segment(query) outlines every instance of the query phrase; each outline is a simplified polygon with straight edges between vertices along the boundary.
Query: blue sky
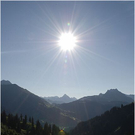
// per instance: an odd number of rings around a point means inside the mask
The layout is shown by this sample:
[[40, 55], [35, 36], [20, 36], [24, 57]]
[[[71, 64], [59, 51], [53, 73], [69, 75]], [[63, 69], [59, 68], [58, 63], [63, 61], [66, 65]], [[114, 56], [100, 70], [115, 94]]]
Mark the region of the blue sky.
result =
[[[1, 79], [8, 80], [40, 96], [55, 96], [53, 95], [61, 96], [64, 94], [68, 94], [69, 96], [78, 98], [95, 94], [104, 93], [109, 89], [116, 88], [124, 93], [130, 94], [134, 93], [134, 39], [134, 6], [132, 1], [127, 2], [121, 1], [122, 2], [114, 1], [110, 2], [104, 1], [99, 2], [97, 1], [75, 2], [61, 1], [49, 2], [45, 1], [39, 2], [30, 2], [26, 1], [20, 2], [6, 2], [7, 1], [1, 3], [1, 73], [2, 71]], [[78, 42], [76, 47], [71, 51], [62, 52], [57, 42], [62, 32], [67, 32], [70, 30], [76, 37]], [[70, 26], [66, 25], [70, 22]]]

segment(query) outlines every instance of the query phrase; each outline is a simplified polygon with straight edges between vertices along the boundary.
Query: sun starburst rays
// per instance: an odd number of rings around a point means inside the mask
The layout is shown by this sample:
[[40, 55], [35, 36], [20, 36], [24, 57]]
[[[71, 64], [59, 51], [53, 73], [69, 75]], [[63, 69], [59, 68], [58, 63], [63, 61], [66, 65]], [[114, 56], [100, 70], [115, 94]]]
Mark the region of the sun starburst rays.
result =
[[[47, 33], [53, 37], [49, 39], [45, 38], [44, 43], [46, 47], [46, 45], [50, 45], [50, 49], [49, 49], [39, 56], [41, 58], [45, 57], [45, 52], [49, 55], [47, 64], [46, 62], [45, 65], [45, 70], [43, 66], [42, 69], [42, 74], [39, 80], [44, 78], [44, 77], [48, 72], [52, 72], [52, 66], [56, 65], [53, 69], [58, 76], [59, 71], [60, 73], [61, 71], [60, 76], [64, 76], [68, 78], [66, 74], [62, 73], [65, 72], [65, 71], [70, 73], [67, 74], [72, 74], [71, 77], [72, 75], [75, 79], [76, 84], [78, 82], [78, 86], [80, 85], [78, 81], [77, 82], [78, 79], [80, 74], [78, 68], [83, 66], [84, 68], [88, 68], [88, 64], [84, 58], [88, 60], [94, 61], [94, 58], [97, 57], [108, 60], [106, 58], [90, 50], [91, 42], [91, 37], [88, 38], [88, 35], [94, 31], [100, 24], [94, 26], [87, 29], [85, 26], [85, 24], [87, 20], [83, 19], [81, 21], [77, 22], [78, 18], [75, 15], [75, 5], [71, 16], [68, 21], [62, 20], [64, 19], [59, 20], [55, 17], [49, 9], [49, 8], [44, 9], [40, 9], [43, 11], [45, 18], [49, 19], [50, 24], [46, 24], [46, 23], [45, 19], [39, 17], [42, 21], [44, 24], [46, 28], [41, 30], [46, 33], [45, 34]], [[66, 58], [64, 57], [68, 54], [71, 57]], [[86, 40], [89, 41], [89, 46], [87, 45]], [[36, 27], [37, 28], [41, 29], [40, 26]], [[71, 69], [69, 71], [68, 67], [69, 68]], [[51, 75], [52, 77], [53, 79], [53, 75]]]

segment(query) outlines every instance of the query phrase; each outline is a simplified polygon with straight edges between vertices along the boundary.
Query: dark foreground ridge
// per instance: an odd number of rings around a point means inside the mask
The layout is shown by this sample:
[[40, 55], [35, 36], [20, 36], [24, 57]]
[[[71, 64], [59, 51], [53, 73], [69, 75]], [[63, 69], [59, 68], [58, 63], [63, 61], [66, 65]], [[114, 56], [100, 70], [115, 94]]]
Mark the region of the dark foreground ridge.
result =
[[134, 133], [134, 103], [132, 103], [130, 104], [125, 106], [121, 105], [121, 108], [117, 107], [112, 108], [110, 111], [106, 111], [105, 113], [100, 116], [98, 116], [89, 120], [88, 121], [79, 123], [76, 127], [72, 130], [71, 135], [133, 135]]

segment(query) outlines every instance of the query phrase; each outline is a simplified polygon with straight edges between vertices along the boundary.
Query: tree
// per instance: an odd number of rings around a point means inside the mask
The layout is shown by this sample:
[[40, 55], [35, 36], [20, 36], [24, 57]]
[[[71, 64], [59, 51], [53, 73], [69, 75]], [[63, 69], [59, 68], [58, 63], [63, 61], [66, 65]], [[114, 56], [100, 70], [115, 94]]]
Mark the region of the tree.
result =
[[20, 120], [23, 121], [22, 117], [23, 118], [22, 114], [21, 113], [20, 118]]
[[43, 130], [41, 125], [39, 121], [40, 120], [37, 120], [36, 125], [36, 132], [38, 135], [42, 135]]
[[48, 131], [49, 129], [49, 133], [51, 133], [52, 132], [51, 128], [51, 124], [49, 124]]
[[8, 126], [9, 128], [13, 128], [14, 126], [13, 115], [12, 114], [8, 114]]
[[6, 121], [6, 115], [7, 117], [5, 110], [4, 110], [1, 115], [1, 122], [4, 124], [8, 123]]
[[58, 135], [59, 131], [60, 131], [58, 127], [54, 124], [53, 123], [52, 130], [52, 135]]
[[35, 131], [34, 122], [34, 118], [32, 116], [31, 120], [31, 124], [30, 135], [35, 135]]
[[49, 126], [47, 122], [44, 124], [43, 135], [50, 135], [49, 128]]
[[21, 126], [20, 122], [18, 123], [17, 124], [17, 130], [16, 128], [17, 132], [19, 132], [20, 134], [21, 130]]
[[27, 123], [27, 115], [25, 115], [25, 119], [24, 117], [22, 127], [24, 129], [26, 129]]
[[21, 121], [20, 120], [18, 116], [18, 114], [16, 114], [14, 118], [14, 120], [17, 124]]
[[32, 116], [31, 124], [32, 122], [32, 127], [34, 127], [34, 118]]
[[29, 117], [29, 121], [31, 124], [32, 120], [31, 117]]
[[25, 121], [25, 125], [27, 122], [27, 115], [25, 115], [25, 120], [24, 118]]

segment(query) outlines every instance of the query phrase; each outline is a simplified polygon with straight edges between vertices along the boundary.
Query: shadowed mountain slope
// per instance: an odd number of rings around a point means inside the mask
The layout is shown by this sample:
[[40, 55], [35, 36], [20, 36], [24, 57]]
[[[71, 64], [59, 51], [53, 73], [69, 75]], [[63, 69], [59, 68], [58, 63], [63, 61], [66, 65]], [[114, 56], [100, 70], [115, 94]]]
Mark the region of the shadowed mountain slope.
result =
[[6, 110], [6, 112], [10, 112], [11, 113], [16, 114], [16, 113], [25, 115], [32, 116], [36, 119], [42, 120], [44, 122], [48, 121], [46, 122], [52, 123], [63, 126], [67, 126], [70, 125], [72, 126], [77, 124], [77, 122], [69, 116], [65, 115], [63, 111], [58, 108], [55, 107], [49, 104], [48, 102], [41, 98], [20, 87], [15, 84], [8, 84], [6, 85], [1, 85], [1, 100], [2, 110]]

